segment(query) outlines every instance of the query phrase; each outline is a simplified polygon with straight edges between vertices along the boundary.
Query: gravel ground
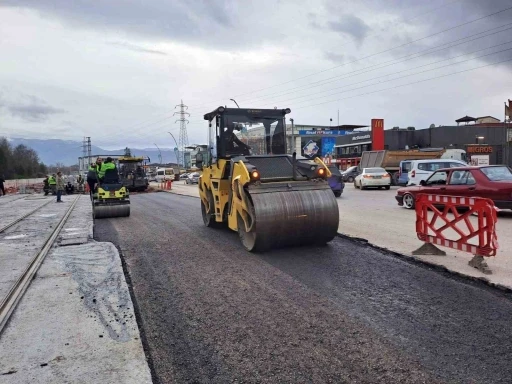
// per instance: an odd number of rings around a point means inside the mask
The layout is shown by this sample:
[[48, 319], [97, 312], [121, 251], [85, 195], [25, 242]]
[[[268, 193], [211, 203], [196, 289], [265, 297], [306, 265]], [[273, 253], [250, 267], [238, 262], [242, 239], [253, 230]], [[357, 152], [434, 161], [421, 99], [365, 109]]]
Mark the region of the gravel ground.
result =
[[287, 382], [429, 383], [441, 382], [508, 383], [512, 381], [511, 353], [512, 349], [512, 302], [508, 296], [478, 283], [465, 281], [406, 262], [364, 246], [338, 239], [326, 247], [306, 247], [278, 250], [264, 254], [250, 254], [243, 250], [236, 233], [226, 230], [214, 230], [203, 227], [198, 198], [159, 193], [132, 197], [132, 217], [95, 221], [95, 236], [97, 240], [114, 242], [120, 247], [130, 278], [148, 355], [156, 383]]

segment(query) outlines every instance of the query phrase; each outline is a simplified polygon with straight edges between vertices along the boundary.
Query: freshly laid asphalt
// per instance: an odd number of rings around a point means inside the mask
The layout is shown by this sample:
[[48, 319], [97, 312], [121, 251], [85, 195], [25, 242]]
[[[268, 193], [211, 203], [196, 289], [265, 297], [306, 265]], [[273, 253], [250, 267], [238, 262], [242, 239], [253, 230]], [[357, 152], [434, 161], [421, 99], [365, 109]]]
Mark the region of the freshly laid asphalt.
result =
[[121, 251], [132, 287], [141, 330], [155, 383], [215, 383], [238, 382], [429, 383], [440, 382], [483, 383], [512, 383], [512, 295], [492, 289], [479, 282], [468, 281], [387, 255], [369, 247], [339, 238], [324, 247], [306, 247], [282, 249], [262, 254], [250, 254], [243, 249], [236, 233], [226, 229], [217, 230], [203, 227], [198, 198], [161, 193], [132, 196], [131, 218], [95, 220], [95, 239], [114, 242]]

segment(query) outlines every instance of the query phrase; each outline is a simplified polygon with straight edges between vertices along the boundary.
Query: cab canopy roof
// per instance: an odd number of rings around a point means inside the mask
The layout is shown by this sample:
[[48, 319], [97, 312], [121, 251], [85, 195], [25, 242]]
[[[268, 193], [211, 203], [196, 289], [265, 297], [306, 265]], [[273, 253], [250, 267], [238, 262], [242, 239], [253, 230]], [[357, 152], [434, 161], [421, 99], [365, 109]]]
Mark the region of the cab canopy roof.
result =
[[145, 160], [146, 160], [150, 161], [149, 157], [145, 156], [141, 156], [137, 157], [133, 156], [122, 156], [118, 157], [118, 162], [141, 162]]
[[288, 108], [284, 109], [263, 109], [249, 108], [251, 109], [243, 108], [228, 108], [220, 106], [213, 111], [204, 115], [204, 120], [210, 121], [216, 116], [224, 114], [225, 115], [241, 115], [250, 117], [267, 118], [275, 118], [284, 116], [292, 111]]

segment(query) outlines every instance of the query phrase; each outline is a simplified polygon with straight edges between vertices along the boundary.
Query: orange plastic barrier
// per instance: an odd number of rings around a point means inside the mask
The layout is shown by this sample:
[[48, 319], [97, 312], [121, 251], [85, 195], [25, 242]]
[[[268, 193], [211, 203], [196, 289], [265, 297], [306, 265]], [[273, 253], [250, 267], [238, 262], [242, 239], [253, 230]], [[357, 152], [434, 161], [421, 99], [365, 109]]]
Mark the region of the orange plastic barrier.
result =
[[172, 183], [169, 179], [168, 181], [164, 181], [161, 183], [160, 184], [160, 189], [165, 190], [171, 190], [172, 188]]
[[[471, 198], [437, 195], [419, 194], [416, 198], [416, 230], [418, 238], [426, 243], [447, 247], [481, 256], [495, 256], [498, 246], [496, 231], [497, 211], [492, 200], [484, 198]], [[448, 231], [455, 232], [460, 238], [454, 239], [449, 237]], [[470, 220], [470, 216], [476, 216], [477, 222], [476, 228]], [[468, 210], [460, 214], [457, 208], [464, 208]], [[475, 238], [479, 244], [475, 246]]]

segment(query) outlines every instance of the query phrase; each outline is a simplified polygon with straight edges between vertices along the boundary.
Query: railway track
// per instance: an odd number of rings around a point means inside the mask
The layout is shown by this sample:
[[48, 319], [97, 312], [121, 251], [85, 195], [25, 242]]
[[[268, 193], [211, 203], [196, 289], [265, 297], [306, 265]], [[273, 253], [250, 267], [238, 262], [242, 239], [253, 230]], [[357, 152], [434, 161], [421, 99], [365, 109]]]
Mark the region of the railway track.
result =
[[[46, 238], [41, 246], [36, 253], [30, 260], [22, 274], [15, 282], [9, 290], [4, 298], [0, 298], [0, 334], [1, 334], [10, 317], [26, 291], [38, 270], [64, 226], [81, 195], [78, 195], [72, 203], [58, 223], [51, 231]], [[54, 200], [50, 199], [44, 203], [0, 228], [0, 233], [20, 222], [28, 218]]]

